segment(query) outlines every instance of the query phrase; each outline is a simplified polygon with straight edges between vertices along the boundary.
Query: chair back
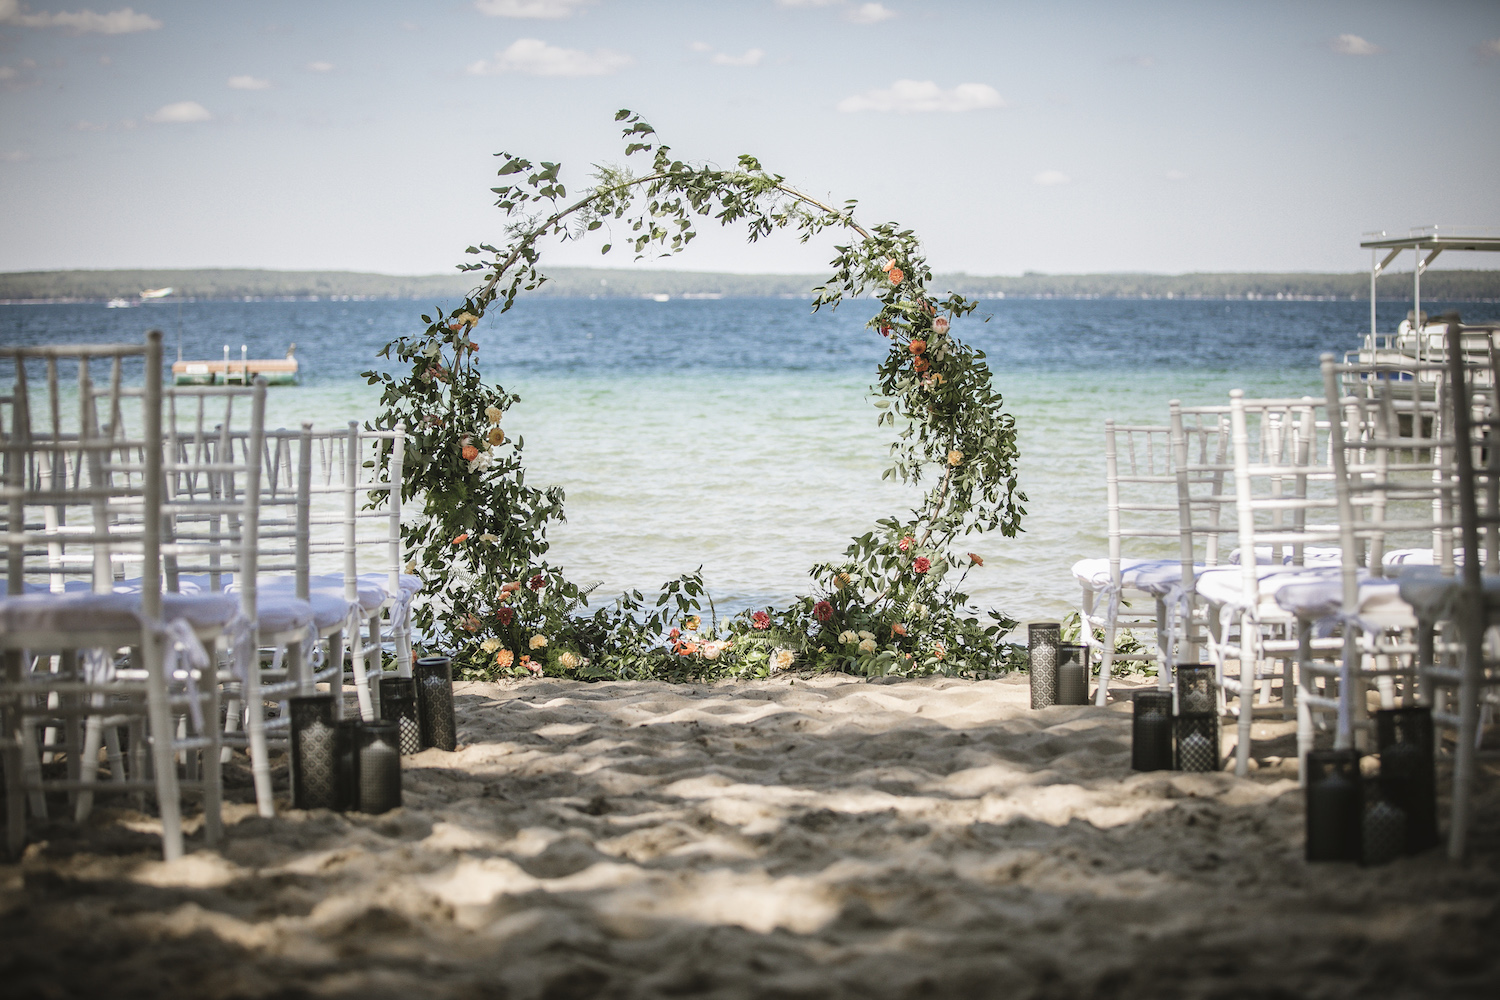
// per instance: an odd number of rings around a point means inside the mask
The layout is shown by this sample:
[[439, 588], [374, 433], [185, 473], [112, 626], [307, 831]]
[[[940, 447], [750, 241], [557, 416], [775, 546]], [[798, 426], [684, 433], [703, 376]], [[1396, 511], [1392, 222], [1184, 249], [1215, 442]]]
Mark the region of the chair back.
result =
[[0, 347], [0, 356], [8, 365], [12, 389], [0, 408], [0, 491], [4, 504], [7, 590], [12, 596], [25, 592], [28, 576], [54, 593], [82, 587], [106, 594], [134, 566], [153, 588], [145, 610], [148, 617], [159, 617], [159, 518], [146, 515], [160, 505], [160, 451], [144, 446], [159, 432], [161, 393], [161, 333], [151, 330], [143, 344]]

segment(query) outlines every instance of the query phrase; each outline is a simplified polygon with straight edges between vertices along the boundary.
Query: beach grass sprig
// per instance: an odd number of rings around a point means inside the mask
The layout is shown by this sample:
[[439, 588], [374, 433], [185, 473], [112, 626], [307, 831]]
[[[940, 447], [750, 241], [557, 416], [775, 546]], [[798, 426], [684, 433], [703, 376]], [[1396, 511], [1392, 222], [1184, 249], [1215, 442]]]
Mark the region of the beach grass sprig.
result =
[[[363, 373], [383, 390], [376, 428], [408, 427], [403, 501], [416, 504], [421, 515], [403, 529], [404, 545], [427, 585], [415, 610], [415, 624], [470, 677], [548, 674], [593, 679], [752, 677], [784, 671], [837, 669], [866, 674], [985, 674], [1010, 660], [998, 637], [1016, 623], [1001, 612], [970, 608], [963, 580], [983, 559], [958, 549], [966, 535], [994, 532], [1007, 539], [1019, 532], [1026, 499], [1017, 484], [1017, 433], [983, 353], [963, 343], [954, 331], [978, 304], [957, 294], [931, 291], [932, 274], [915, 233], [892, 223], [864, 226], [856, 218], [857, 201], [812, 197], [744, 154], [729, 168], [681, 160], [638, 113], [622, 110], [625, 164], [595, 167], [591, 184], [570, 199], [561, 164], [502, 153], [494, 195], [506, 218], [503, 241], [471, 245], [461, 270], [475, 272], [480, 282], [457, 310], [423, 315], [424, 333], [391, 341], [380, 353], [400, 370]], [[812, 290], [814, 311], [859, 298], [879, 303], [867, 326], [891, 342], [871, 389], [879, 423], [894, 432], [885, 477], [926, 486], [917, 508], [880, 519], [872, 530], [852, 540], [841, 560], [811, 567], [816, 592], [782, 607], [741, 614], [702, 626], [705, 585], [698, 571], [666, 583], [652, 600], [636, 589], [587, 614], [588, 593], [548, 561], [547, 526], [563, 518], [563, 491], [526, 484], [522, 440], [505, 435], [502, 416], [521, 399], [482, 378], [472, 330], [486, 318], [505, 315], [520, 294], [546, 282], [540, 263], [544, 243], [600, 238], [602, 254], [624, 246], [638, 259], [685, 251], [703, 221], [744, 226], [750, 243], [786, 229], [805, 242], [829, 229], [849, 236], [835, 248], [830, 278]]]

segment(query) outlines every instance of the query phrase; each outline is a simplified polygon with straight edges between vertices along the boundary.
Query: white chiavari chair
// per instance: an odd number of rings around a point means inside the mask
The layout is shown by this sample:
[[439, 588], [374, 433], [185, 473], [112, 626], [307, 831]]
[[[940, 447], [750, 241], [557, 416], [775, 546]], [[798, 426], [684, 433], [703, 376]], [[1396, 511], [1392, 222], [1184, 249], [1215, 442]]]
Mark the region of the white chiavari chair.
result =
[[[1484, 720], [1500, 702], [1500, 656], [1495, 655], [1494, 628], [1500, 624], [1500, 378], [1500, 353], [1488, 342], [1482, 356], [1457, 322], [1447, 327], [1447, 373], [1453, 401], [1454, 472], [1461, 539], [1461, 566], [1418, 567], [1401, 574], [1400, 592], [1422, 619], [1418, 657], [1425, 703], [1431, 705], [1434, 725], [1454, 731], [1451, 809], [1448, 856], [1457, 861], [1467, 856], [1473, 815], [1473, 790]], [[1446, 623], [1453, 642], [1434, 641], [1433, 626]]]
[[[259, 573], [295, 572], [301, 543], [295, 493], [266, 505], [262, 487], [266, 382], [259, 378], [248, 386], [179, 386], [166, 390], [163, 415], [167, 500], [164, 508], [167, 539], [163, 546], [168, 587], [230, 597], [238, 602], [241, 617], [226, 646], [228, 668], [219, 675], [234, 711], [227, 713], [223, 743], [248, 749], [258, 810], [266, 818], [275, 814], [269, 742], [286, 740], [289, 718], [286, 712], [268, 716], [267, 700], [280, 701], [311, 686], [303, 653], [315, 617], [311, 605], [292, 594], [258, 592]], [[261, 655], [262, 648], [272, 651], [268, 663]]]
[[[1296, 665], [1303, 640], [1297, 629], [1297, 617], [1277, 604], [1276, 595], [1283, 586], [1317, 577], [1320, 560], [1325, 567], [1337, 559], [1338, 525], [1333, 469], [1330, 463], [1326, 404], [1314, 399], [1247, 399], [1241, 390], [1233, 390], [1229, 410], [1234, 471], [1233, 497], [1238, 548], [1231, 556], [1233, 564], [1203, 571], [1196, 581], [1196, 595], [1207, 604], [1218, 625], [1208, 633], [1208, 646], [1227, 711], [1237, 722], [1236, 774], [1248, 774], [1254, 714], [1285, 718], [1294, 715]], [[1279, 679], [1280, 705], [1272, 704], [1272, 694]]]
[[[6, 662], [0, 693], [7, 795], [7, 841], [13, 855], [24, 841], [26, 807], [44, 818], [47, 787], [72, 794], [77, 818], [85, 818], [97, 792], [155, 793], [160, 814], [164, 857], [171, 860], [184, 852], [180, 793], [188, 784], [202, 792], [205, 836], [212, 842], [220, 833], [216, 684], [202, 641], [211, 641], [234, 619], [234, 604], [223, 597], [163, 594], [159, 561], [162, 523], [161, 334], [152, 330], [144, 345], [0, 348], [0, 356], [12, 362], [15, 378], [4, 436], [3, 483], [8, 596], [0, 601], [0, 645]], [[66, 777], [56, 781], [42, 769], [36, 738], [40, 723], [63, 736], [56, 745], [67, 757]], [[132, 726], [129, 763], [112, 753], [108, 780], [98, 780], [98, 753], [118, 726]], [[140, 387], [125, 385], [125, 365], [141, 359]], [[99, 364], [109, 368], [102, 383], [93, 373]], [[76, 387], [63, 381], [69, 367], [76, 373]], [[44, 373], [34, 387], [28, 368]], [[177, 772], [181, 755], [187, 780]]]

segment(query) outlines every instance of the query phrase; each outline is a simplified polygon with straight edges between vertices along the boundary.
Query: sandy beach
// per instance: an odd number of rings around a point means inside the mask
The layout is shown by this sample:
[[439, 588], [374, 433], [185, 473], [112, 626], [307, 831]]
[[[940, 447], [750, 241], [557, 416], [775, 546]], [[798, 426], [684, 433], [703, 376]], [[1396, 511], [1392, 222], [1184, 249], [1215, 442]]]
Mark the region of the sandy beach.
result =
[[1263, 755], [1251, 776], [1129, 771], [1129, 704], [1028, 710], [1026, 679], [868, 682], [839, 675], [738, 684], [520, 682], [459, 685], [460, 749], [405, 758], [404, 808], [381, 816], [286, 810], [272, 821], [256, 818], [243, 774], [232, 770], [227, 841], [209, 850], [196, 835], [183, 861], [162, 863], [150, 816], [103, 807], [86, 830], [54, 823], [17, 864], [0, 867], [0, 980], [8, 997], [441, 997], [555, 1000], [595, 997], [1488, 997], [1500, 996], [1500, 775], [1492, 761], [1482, 775], [1473, 863], [1457, 867], [1435, 852], [1374, 869], [1302, 861], [1303, 799], [1285, 764]]

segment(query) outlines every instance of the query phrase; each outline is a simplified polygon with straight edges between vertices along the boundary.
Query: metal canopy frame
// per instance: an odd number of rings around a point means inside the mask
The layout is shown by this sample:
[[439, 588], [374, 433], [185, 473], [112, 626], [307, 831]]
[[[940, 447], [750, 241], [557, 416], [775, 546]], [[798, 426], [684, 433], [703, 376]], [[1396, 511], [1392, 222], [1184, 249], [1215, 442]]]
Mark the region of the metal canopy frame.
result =
[[[1376, 283], [1379, 276], [1404, 250], [1411, 249], [1417, 258], [1413, 273], [1414, 301], [1414, 325], [1420, 326], [1421, 308], [1421, 275], [1444, 250], [1463, 251], [1500, 251], [1500, 230], [1433, 226], [1410, 229], [1406, 236], [1394, 236], [1384, 231], [1366, 232], [1360, 246], [1372, 250], [1372, 263], [1370, 281], [1370, 334], [1373, 341], [1377, 333], [1376, 316]], [[1382, 250], [1388, 251], [1384, 257], [1379, 256]]]

